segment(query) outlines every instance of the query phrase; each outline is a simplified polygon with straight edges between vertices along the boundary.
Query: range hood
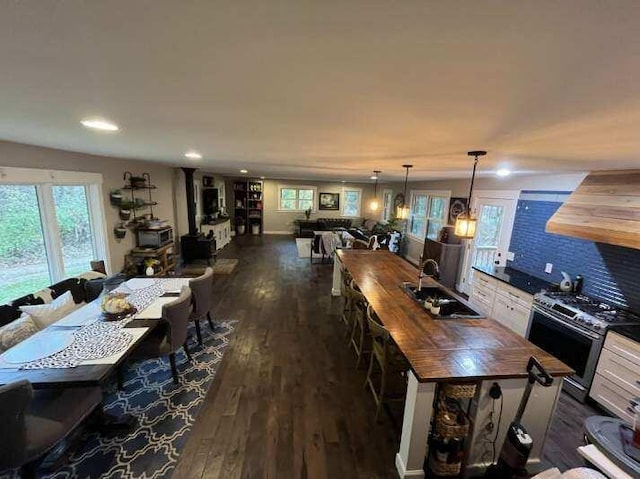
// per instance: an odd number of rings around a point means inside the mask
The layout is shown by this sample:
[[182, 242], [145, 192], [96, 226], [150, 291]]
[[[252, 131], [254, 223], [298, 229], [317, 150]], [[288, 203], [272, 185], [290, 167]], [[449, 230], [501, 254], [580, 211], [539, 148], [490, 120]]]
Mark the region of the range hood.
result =
[[545, 226], [547, 232], [585, 239], [597, 242], [640, 249], [640, 169], [630, 170], [600, 171], [590, 173], [550, 219]]

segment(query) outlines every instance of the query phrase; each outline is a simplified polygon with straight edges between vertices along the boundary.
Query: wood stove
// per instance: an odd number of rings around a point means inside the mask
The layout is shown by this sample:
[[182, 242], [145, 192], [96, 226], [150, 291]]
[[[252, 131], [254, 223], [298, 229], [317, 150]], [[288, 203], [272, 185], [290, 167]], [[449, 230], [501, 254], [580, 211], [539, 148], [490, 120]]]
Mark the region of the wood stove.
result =
[[182, 167], [185, 175], [187, 203], [187, 210], [189, 229], [189, 233], [185, 235], [181, 236], [181, 254], [183, 263], [189, 263], [198, 260], [206, 260], [210, 262], [212, 258], [215, 258], [216, 246], [216, 242], [213, 236], [206, 236], [198, 231], [196, 223], [196, 207], [194, 187], [194, 176], [195, 168], [188, 168]]

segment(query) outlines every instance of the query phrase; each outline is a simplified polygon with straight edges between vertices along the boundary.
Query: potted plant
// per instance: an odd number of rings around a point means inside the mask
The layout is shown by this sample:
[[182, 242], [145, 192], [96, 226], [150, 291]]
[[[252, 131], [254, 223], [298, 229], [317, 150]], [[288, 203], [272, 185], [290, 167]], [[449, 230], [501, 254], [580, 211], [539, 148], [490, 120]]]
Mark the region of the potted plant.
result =
[[111, 204], [115, 206], [119, 206], [121, 204], [123, 197], [122, 191], [117, 188], [115, 188], [111, 190], [110, 195], [110, 200]]
[[313, 209], [309, 208], [305, 210], [304, 209], [304, 213], [307, 221], [308, 220], [309, 220], [312, 210]]
[[433, 315], [439, 315], [441, 307], [440, 300], [439, 298], [435, 297], [432, 302], [431, 304], [430, 311]]
[[145, 178], [141, 176], [131, 176], [129, 180], [132, 188], [144, 188], [146, 185], [146, 178]]
[[131, 217], [131, 215], [135, 205], [132, 201], [123, 199], [120, 203], [120, 205], [119, 216], [122, 221], [129, 221]]
[[121, 224], [115, 226], [114, 228], [114, 232], [115, 238], [119, 240], [125, 238], [127, 230], [123, 223], [119, 223]]
[[160, 261], [154, 258], [148, 258], [144, 260], [145, 270], [145, 274], [148, 276], [152, 276], [157, 272], [160, 270]]

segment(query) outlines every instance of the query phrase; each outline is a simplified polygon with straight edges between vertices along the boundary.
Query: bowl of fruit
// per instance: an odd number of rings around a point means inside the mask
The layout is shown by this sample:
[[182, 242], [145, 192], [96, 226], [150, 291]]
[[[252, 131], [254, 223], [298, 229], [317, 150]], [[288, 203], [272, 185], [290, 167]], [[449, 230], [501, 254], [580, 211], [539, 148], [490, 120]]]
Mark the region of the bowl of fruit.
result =
[[123, 293], [109, 293], [104, 296], [102, 300], [101, 307], [105, 321], [114, 321], [121, 320], [130, 315], [135, 313], [136, 309], [132, 304], [127, 301], [126, 297], [127, 295]]

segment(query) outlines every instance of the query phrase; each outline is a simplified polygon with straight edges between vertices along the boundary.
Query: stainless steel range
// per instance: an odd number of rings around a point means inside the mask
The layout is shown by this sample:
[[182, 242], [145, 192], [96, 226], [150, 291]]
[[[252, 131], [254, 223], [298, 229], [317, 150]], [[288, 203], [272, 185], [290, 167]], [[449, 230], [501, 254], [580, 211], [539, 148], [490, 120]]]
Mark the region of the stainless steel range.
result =
[[617, 308], [586, 296], [555, 292], [543, 292], [535, 295], [527, 333], [527, 339], [564, 362], [576, 371], [574, 375], [565, 379], [564, 389], [580, 401], [584, 401], [591, 385], [607, 329], [619, 326], [640, 326], [640, 315]]

